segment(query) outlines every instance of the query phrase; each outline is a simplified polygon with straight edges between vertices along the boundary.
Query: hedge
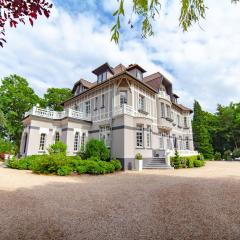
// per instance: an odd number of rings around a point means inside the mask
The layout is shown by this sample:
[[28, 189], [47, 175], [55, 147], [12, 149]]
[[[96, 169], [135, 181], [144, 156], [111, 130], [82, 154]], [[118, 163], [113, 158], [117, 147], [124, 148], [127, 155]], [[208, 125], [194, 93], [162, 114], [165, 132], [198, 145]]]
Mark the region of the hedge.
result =
[[182, 168], [191, 168], [204, 166], [205, 164], [203, 157], [201, 154], [197, 155], [189, 156], [179, 156], [177, 152], [177, 155], [175, 152], [175, 156], [171, 157], [170, 162], [171, 160], [171, 166], [175, 168], [175, 169]]
[[101, 174], [112, 173], [121, 170], [122, 166], [120, 161], [115, 159], [110, 161], [111, 162], [101, 161], [98, 157], [94, 157], [83, 160], [78, 156], [74, 157], [66, 156], [60, 153], [45, 155], [40, 155], [21, 158], [20, 160], [14, 159], [8, 161], [8, 167], [16, 169], [32, 170], [34, 173], [43, 174], [56, 174], [62, 176], [69, 175], [74, 172], [76, 173], [83, 174], [87, 173], [92, 174]]

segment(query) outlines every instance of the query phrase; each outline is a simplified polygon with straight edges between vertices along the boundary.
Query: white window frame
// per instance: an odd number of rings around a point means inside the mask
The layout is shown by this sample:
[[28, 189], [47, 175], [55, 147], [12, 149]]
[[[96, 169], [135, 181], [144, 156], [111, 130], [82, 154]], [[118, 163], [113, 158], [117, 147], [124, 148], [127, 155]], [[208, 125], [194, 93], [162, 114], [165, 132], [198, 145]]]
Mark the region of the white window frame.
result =
[[55, 133], [55, 143], [59, 142], [60, 140], [60, 134], [57, 130]]
[[110, 147], [111, 135], [111, 130], [110, 125], [103, 125], [105, 126], [100, 126], [99, 129], [99, 139], [103, 141], [106, 145], [108, 147]]
[[91, 105], [90, 101], [86, 101], [85, 104], [85, 112], [87, 115], [91, 113]]
[[86, 134], [84, 131], [81, 136], [81, 150], [83, 147], [83, 151], [85, 148], [86, 138]]
[[184, 127], [187, 128], [188, 126], [188, 120], [186, 116], [184, 116]]
[[143, 73], [138, 69], [136, 69], [136, 78], [140, 80], [144, 79], [143, 78]]
[[39, 150], [40, 151], [44, 151], [45, 150], [46, 142], [46, 138], [47, 134], [45, 133], [41, 133], [40, 137]]
[[139, 94], [138, 105], [138, 109], [144, 111], [145, 109], [145, 97], [143, 95]]
[[164, 150], [164, 137], [162, 133], [160, 133], [159, 138], [159, 148], [160, 150]]
[[94, 110], [97, 110], [98, 108], [98, 97], [95, 97], [95, 99], [94, 104], [95, 102]]
[[121, 91], [120, 92], [120, 106], [124, 106], [122, 105], [127, 104], [128, 96], [127, 91], [125, 90]]
[[101, 108], [104, 108], [105, 106], [105, 94], [102, 94], [101, 99]]
[[152, 141], [151, 126], [149, 125], [148, 124], [146, 129], [147, 141], [147, 148], [151, 148], [152, 142]]
[[142, 124], [137, 124], [136, 131], [136, 148], [144, 148], [144, 125]]
[[185, 142], [186, 150], [190, 150], [190, 146], [189, 137], [187, 135], [185, 138]]
[[77, 130], [77, 132], [75, 132], [74, 137], [74, 147], [73, 145], [74, 149], [74, 152], [78, 152], [79, 150], [79, 144], [80, 134]]
[[168, 118], [171, 118], [171, 109], [169, 105], [166, 105], [167, 115]]
[[165, 113], [165, 104], [163, 103], [161, 103], [161, 117], [164, 118], [165, 118], [166, 114]]

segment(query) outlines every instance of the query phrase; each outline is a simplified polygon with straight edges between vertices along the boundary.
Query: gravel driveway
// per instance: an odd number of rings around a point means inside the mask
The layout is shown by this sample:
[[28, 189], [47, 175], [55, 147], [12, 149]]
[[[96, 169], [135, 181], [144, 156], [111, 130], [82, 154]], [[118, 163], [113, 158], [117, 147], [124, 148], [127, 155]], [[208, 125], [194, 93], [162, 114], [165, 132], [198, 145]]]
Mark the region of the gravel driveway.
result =
[[240, 162], [208, 162], [205, 167], [198, 169], [168, 170], [146, 170], [141, 173], [137, 172], [123, 172], [111, 175], [99, 176], [79, 176], [63, 177], [35, 175], [28, 171], [21, 171], [5, 168], [0, 164], [0, 239], [6, 240], [25, 239], [39, 240], [62, 239], [125, 239], [160, 239], [199, 240], [210, 239], [235, 239], [240, 240]]

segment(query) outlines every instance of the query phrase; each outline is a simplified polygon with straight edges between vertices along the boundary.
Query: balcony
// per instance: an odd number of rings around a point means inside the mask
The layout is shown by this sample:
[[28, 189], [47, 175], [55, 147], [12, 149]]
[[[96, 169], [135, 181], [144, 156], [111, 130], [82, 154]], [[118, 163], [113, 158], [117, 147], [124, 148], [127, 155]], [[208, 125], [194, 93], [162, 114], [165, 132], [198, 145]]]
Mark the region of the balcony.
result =
[[169, 101], [171, 101], [170, 95], [169, 95], [164, 91], [159, 91], [158, 96], [159, 97]]
[[81, 112], [70, 109], [67, 109], [63, 111], [54, 111], [46, 109], [36, 108], [38, 107], [33, 107], [31, 110], [25, 113], [25, 117], [27, 117], [31, 115], [40, 117], [45, 118], [56, 120], [60, 120], [66, 117], [70, 117], [71, 118], [84, 120], [89, 121], [91, 121], [91, 116], [92, 115]]

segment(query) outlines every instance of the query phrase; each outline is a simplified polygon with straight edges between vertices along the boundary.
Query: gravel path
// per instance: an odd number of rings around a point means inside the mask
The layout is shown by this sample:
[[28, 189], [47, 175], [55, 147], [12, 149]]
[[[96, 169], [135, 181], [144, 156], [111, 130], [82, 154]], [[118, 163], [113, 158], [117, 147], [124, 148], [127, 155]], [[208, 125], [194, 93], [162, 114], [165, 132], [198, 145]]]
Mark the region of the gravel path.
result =
[[206, 167], [198, 169], [168, 170], [146, 170], [141, 173], [137, 172], [122, 172], [117, 174], [101, 176], [78, 176], [64, 177], [35, 175], [28, 171], [21, 171], [5, 168], [0, 164], [0, 240], [29, 239], [33, 240], [68, 239], [115, 239], [132, 239], [140, 240], [151, 239], [177, 239], [181, 240], [208, 239], [240, 240], [240, 162], [208, 162]]

